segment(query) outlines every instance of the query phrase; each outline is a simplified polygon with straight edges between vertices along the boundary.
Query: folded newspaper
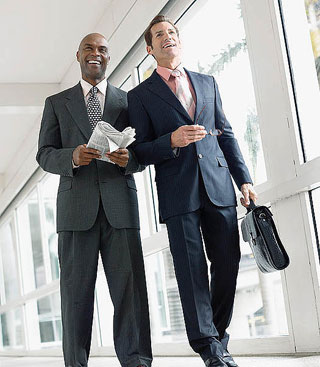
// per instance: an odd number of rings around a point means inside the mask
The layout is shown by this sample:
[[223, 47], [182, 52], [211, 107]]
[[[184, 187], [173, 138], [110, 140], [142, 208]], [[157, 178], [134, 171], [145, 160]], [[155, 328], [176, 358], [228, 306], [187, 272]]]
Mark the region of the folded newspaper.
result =
[[113, 163], [105, 154], [108, 152], [113, 152], [120, 148], [123, 149], [130, 145], [131, 143], [135, 141], [135, 129], [131, 127], [127, 127], [121, 132], [116, 129], [108, 123], [100, 120], [97, 124], [87, 144], [87, 148], [91, 148], [96, 149], [100, 151], [102, 157], [97, 159], [112, 163]]

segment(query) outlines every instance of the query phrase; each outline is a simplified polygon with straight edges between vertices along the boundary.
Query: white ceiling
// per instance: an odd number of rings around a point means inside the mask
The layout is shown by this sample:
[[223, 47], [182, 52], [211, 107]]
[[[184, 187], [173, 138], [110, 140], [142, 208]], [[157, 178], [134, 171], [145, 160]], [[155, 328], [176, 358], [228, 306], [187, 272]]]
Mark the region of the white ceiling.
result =
[[17, 0], [0, 0], [0, 7], [0, 83], [59, 83], [74, 59], [79, 42], [83, 36], [92, 30], [106, 10], [112, 0], [29, 0], [25, 1]]
[[[21, 152], [29, 133], [40, 120], [45, 97], [58, 91], [62, 80], [74, 62], [78, 45], [83, 36], [94, 31], [96, 26], [105, 14], [109, 11], [108, 7], [113, 0], [0, 0], [0, 125], [2, 129], [0, 149], [0, 175], [7, 172], [17, 152]], [[128, 4], [133, 2], [128, 0]]]

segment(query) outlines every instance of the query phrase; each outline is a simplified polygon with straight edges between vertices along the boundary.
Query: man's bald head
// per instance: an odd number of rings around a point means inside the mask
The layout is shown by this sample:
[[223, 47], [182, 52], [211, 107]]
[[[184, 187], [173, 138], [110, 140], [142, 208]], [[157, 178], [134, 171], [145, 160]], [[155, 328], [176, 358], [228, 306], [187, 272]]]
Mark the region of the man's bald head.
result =
[[93, 38], [100, 38], [104, 39], [109, 49], [109, 44], [107, 40], [104, 35], [103, 35], [99, 33], [91, 33], [87, 35], [81, 40], [81, 41], [79, 45], [78, 51], [79, 49], [80, 51], [81, 46], [87, 41], [92, 39]]
[[110, 59], [109, 52], [109, 47], [107, 39], [101, 34], [97, 33], [90, 33], [83, 38], [80, 43], [77, 53], [77, 59], [80, 64], [82, 74], [82, 78], [91, 84], [95, 85], [105, 78], [106, 69]]

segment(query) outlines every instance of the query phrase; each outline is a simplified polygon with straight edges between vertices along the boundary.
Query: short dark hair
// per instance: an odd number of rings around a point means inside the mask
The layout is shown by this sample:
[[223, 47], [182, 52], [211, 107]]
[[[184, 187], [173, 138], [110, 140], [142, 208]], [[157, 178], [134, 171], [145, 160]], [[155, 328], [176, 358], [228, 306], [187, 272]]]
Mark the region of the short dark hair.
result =
[[163, 22], [167, 22], [171, 24], [175, 29], [176, 32], [179, 38], [179, 31], [177, 27], [173, 22], [171, 19], [164, 15], [162, 15], [160, 14], [153, 18], [149, 25], [148, 26], [144, 34], [144, 36], [147, 46], [152, 46], [152, 37], [151, 28], [156, 24]]

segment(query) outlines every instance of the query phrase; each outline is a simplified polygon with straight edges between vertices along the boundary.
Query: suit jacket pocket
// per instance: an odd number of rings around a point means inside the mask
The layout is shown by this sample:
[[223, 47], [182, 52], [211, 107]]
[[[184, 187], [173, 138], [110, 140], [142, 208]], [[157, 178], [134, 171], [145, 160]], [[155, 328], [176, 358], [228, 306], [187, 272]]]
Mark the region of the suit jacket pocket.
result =
[[156, 170], [156, 174], [155, 181], [162, 181], [167, 179], [169, 177], [167, 176], [172, 176], [178, 174], [179, 170], [179, 167], [176, 165], [172, 166], [162, 166], [161, 168], [157, 168]]
[[127, 186], [132, 189], [137, 190], [136, 185], [134, 179], [126, 179], [127, 185]]
[[72, 180], [67, 180], [69, 181], [64, 181], [60, 182], [58, 190], [58, 194], [60, 192], [66, 191], [71, 189], [72, 185]]
[[218, 166], [222, 167], [226, 167], [227, 169], [228, 165], [224, 157], [216, 157], [218, 162]]

